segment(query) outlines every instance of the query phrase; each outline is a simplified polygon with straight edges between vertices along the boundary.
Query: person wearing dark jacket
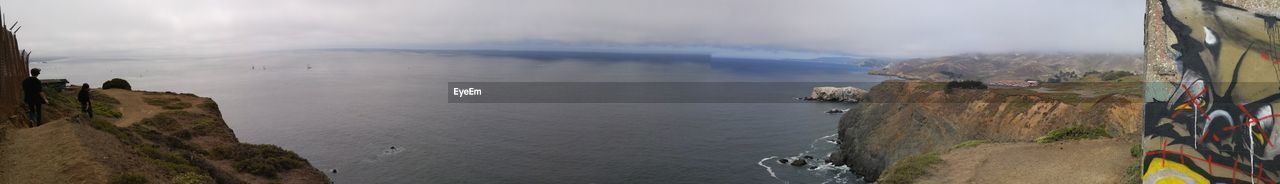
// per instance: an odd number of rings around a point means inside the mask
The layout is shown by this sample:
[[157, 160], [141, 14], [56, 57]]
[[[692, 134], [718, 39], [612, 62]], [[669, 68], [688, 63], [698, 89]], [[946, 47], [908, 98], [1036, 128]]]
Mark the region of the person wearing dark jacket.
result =
[[91, 104], [90, 86], [86, 83], [83, 83], [79, 91], [78, 96], [78, 100], [81, 106], [81, 110], [91, 119], [93, 118], [93, 112]]
[[42, 105], [48, 102], [43, 91], [43, 86], [37, 77], [40, 73], [41, 70], [37, 68], [33, 68], [29, 71], [31, 76], [22, 81], [22, 89], [24, 93], [24, 101], [27, 105], [29, 112], [29, 118], [33, 126], [38, 126], [41, 124], [42, 112]]

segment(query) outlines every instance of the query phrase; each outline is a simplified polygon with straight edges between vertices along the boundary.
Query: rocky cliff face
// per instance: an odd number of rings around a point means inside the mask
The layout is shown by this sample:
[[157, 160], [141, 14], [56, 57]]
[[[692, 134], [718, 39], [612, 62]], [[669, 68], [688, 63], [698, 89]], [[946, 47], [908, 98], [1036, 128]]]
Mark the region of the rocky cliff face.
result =
[[868, 92], [865, 90], [853, 87], [828, 87], [815, 87], [809, 96], [804, 98], [806, 100], [829, 101], [840, 102], [860, 102]]
[[1075, 126], [1107, 126], [1110, 134], [1120, 137], [1136, 137], [1140, 132], [1141, 103], [1137, 96], [1112, 95], [1100, 97], [1093, 103], [1066, 102], [1033, 94], [1010, 94], [994, 93], [983, 90], [956, 90], [948, 94], [934, 83], [903, 81], [887, 81], [872, 88], [865, 101], [844, 114], [839, 123], [839, 150], [831, 155], [831, 160], [837, 164], [848, 165], [854, 172], [874, 181], [886, 167], [896, 161], [911, 155], [949, 148], [965, 140], [1028, 141], [1044, 135], [1051, 130]]

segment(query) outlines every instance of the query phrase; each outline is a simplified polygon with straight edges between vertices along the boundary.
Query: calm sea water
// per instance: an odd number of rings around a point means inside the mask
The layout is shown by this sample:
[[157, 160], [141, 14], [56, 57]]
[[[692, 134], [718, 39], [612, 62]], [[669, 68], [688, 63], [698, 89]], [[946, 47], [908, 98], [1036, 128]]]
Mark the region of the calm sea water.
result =
[[[845, 65], [770, 61], [745, 61], [721, 59], [698, 61], [672, 61], [660, 58], [534, 57], [394, 51], [295, 51], [219, 57], [124, 59], [70, 58], [32, 64], [45, 70], [43, 78], [66, 78], [78, 84], [86, 82], [96, 87], [109, 78], [125, 78], [139, 90], [188, 92], [216, 99], [230, 128], [245, 142], [275, 144], [296, 151], [338, 183], [846, 183], [857, 179], [843, 168], [814, 164], [815, 168], [780, 165], [775, 159], [813, 154], [819, 161], [835, 147], [833, 142], [838, 116], [822, 112], [834, 108], [847, 108], [848, 104], [830, 103], [503, 103], [484, 104], [448, 103], [447, 82], [875, 82], [886, 78], [866, 75], [864, 69]], [[807, 95], [809, 88], [794, 89], [795, 97]], [[857, 83], [865, 88], [872, 83]]]

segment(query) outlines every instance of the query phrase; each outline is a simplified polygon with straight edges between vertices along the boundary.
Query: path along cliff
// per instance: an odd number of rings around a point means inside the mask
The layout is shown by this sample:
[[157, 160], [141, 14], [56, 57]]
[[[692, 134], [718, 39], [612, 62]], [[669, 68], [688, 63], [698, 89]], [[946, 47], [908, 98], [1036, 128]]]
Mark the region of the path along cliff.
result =
[[329, 183], [328, 178], [304, 159], [291, 152], [272, 145], [264, 145], [240, 143], [232, 131], [224, 122], [216, 104], [209, 98], [186, 94], [134, 91], [118, 89], [97, 90], [93, 93], [95, 118], [89, 118], [80, 113], [71, 91], [48, 91], [50, 104], [46, 105], [45, 115], [48, 122], [41, 126], [28, 128], [23, 123], [26, 117], [11, 117], [0, 128], [0, 183], [268, 183]]

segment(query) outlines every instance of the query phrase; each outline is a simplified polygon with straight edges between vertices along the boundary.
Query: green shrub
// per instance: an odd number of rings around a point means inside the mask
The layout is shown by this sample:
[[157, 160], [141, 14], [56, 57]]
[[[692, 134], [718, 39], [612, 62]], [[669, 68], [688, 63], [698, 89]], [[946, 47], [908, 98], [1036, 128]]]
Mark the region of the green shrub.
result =
[[208, 135], [214, 131], [220, 131], [216, 126], [214, 122], [206, 119], [202, 119], [194, 122], [190, 132], [194, 136], [203, 136]]
[[148, 183], [147, 179], [145, 177], [131, 173], [125, 173], [125, 174], [113, 176], [109, 181], [108, 183], [111, 184], [144, 184]]
[[211, 99], [206, 99], [204, 102], [199, 104], [198, 107], [212, 114], [220, 114], [220, 110], [218, 109], [218, 105]]
[[963, 81], [952, 81], [948, 82], [945, 86], [945, 92], [949, 93], [953, 91], [953, 89], [986, 89], [989, 87], [980, 81], [968, 80]]
[[188, 108], [192, 106], [190, 103], [184, 102], [179, 101], [179, 102], [172, 103], [162, 106], [162, 108], [172, 110], [176, 110]]
[[1101, 79], [1105, 81], [1111, 81], [1119, 79], [1125, 77], [1137, 75], [1133, 73], [1128, 71], [1108, 71], [1103, 73], [1102, 74]]
[[147, 97], [143, 100], [150, 105], [159, 106], [165, 109], [173, 110], [182, 109], [188, 108], [192, 106], [190, 103], [184, 102], [177, 98], [157, 98]]
[[171, 136], [165, 135], [157, 131], [140, 126], [131, 126], [130, 129], [134, 132], [138, 134], [144, 139], [149, 140], [174, 149], [194, 151], [200, 151], [182, 140], [178, 138]]
[[1138, 184], [1142, 183], [1142, 171], [1143, 165], [1141, 159], [1136, 160], [1133, 164], [1126, 169], [1123, 183], [1128, 184]]
[[152, 146], [141, 146], [140, 150], [146, 157], [166, 162], [186, 164], [190, 163], [180, 155], [175, 153], [171, 153], [166, 151], [164, 151], [159, 148]]
[[144, 102], [151, 105], [158, 106], [163, 106], [167, 105], [171, 103], [179, 102], [181, 100], [177, 98], [170, 98], [150, 97], [144, 97]]
[[264, 144], [249, 144], [241, 143], [231, 146], [223, 147], [214, 149], [213, 156], [217, 158], [233, 160], [233, 165], [238, 171], [266, 177], [276, 177], [277, 173], [300, 167], [304, 165], [306, 160], [298, 156], [297, 154], [274, 145]]
[[1105, 127], [1096, 127], [1092, 128], [1082, 127], [1069, 127], [1067, 128], [1053, 130], [1046, 135], [1036, 139], [1036, 142], [1041, 143], [1049, 143], [1064, 140], [1069, 140], [1092, 139], [1103, 137], [1111, 137], [1107, 132]]
[[937, 153], [927, 153], [923, 154], [915, 155], [895, 162], [881, 174], [880, 183], [891, 184], [899, 184], [912, 183], [915, 179], [928, 173], [928, 169], [933, 165], [942, 162]]
[[141, 124], [152, 126], [162, 130], [171, 131], [178, 129], [178, 124], [177, 120], [167, 115], [169, 113], [161, 113], [151, 117], [141, 120]]
[[107, 81], [103, 83], [102, 88], [103, 89], [121, 89], [130, 90], [132, 89], [130, 84], [126, 80], [118, 78], [114, 78], [112, 79]]

